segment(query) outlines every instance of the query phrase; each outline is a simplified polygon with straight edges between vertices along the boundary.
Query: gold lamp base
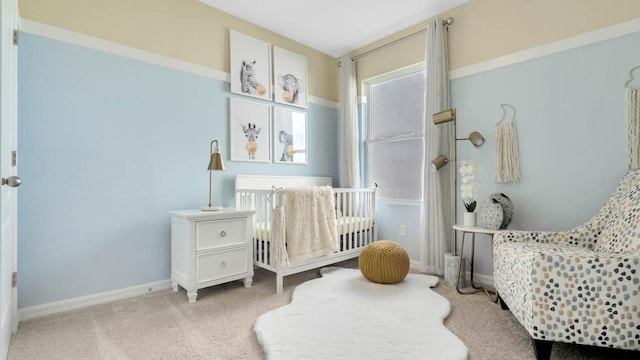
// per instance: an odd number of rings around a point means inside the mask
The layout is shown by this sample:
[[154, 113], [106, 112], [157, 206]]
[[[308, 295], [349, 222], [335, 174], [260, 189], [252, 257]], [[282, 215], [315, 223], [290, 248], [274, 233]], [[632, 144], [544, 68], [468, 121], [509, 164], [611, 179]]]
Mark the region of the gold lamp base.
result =
[[[225, 170], [224, 162], [218, 144], [218, 140], [213, 140], [210, 145], [210, 161], [207, 169], [209, 170], [209, 191], [208, 206], [200, 209], [203, 211], [220, 211], [224, 208], [220, 206], [212, 206], [212, 171], [221, 170]], [[215, 148], [213, 147], [215, 143]]]
[[219, 211], [223, 210], [223, 207], [217, 206], [209, 206], [201, 208], [202, 211]]

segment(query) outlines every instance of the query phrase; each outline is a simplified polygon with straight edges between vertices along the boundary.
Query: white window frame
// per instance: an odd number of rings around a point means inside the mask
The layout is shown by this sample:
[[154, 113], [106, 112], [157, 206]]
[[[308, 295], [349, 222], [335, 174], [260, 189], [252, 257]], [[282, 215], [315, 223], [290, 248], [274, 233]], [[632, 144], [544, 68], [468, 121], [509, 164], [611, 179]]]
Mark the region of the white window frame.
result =
[[[367, 186], [375, 186], [371, 180], [371, 168], [372, 164], [371, 145], [375, 144], [418, 139], [424, 140], [426, 149], [426, 141], [424, 131], [424, 125], [421, 132], [413, 132], [387, 137], [382, 137], [374, 139], [371, 138], [372, 121], [371, 116], [371, 90], [373, 86], [389, 81], [420, 72], [426, 73], [424, 68], [424, 64], [418, 64], [386, 73], [382, 75], [365, 80], [366, 118], [366, 138], [365, 142], [366, 162], [366, 180]], [[379, 199], [379, 201], [400, 205], [421, 206], [423, 201], [424, 195], [423, 190], [421, 190], [422, 198], [410, 200], [406, 199]], [[425, 154], [423, 154], [423, 169], [424, 167], [424, 158]]]

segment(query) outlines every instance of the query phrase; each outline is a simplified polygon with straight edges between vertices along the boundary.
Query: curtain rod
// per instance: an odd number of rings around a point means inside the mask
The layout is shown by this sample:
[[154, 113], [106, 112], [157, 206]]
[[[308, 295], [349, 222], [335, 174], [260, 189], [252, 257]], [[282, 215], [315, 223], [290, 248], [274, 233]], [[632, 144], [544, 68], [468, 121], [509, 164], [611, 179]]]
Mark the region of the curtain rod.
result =
[[[355, 56], [351, 58], [352, 61], [356, 61], [386, 48], [392, 46], [409, 39], [424, 33], [428, 30], [425, 28], [392, 41], [360, 54]], [[454, 17], [449, 17], [443, 21], [443, 25], [446, 26], [452, 25], [454, 22]], [[338, 63], [338, 67], [342, 66], [340, 60]]]

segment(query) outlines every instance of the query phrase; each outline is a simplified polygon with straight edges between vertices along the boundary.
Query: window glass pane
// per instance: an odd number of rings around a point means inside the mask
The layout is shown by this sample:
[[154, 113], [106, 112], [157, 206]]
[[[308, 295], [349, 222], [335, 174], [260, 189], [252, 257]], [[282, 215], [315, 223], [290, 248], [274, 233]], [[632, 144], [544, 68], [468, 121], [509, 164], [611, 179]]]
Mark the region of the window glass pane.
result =
[[408, 140], [379, 143], [370, 144], [370, 154], [372, 158], [371, 174], [371, 184], [378, 183], [378, 198], [383, 199], [406, 200], [422, 200], [422, 168], [424, 149], [424, 139], [412, 139]]
[[371, 86], [369, 97], [371, 115], [371, 139], [411, 133], [422, 134], [424, 127], [425, 75], [424, 70], [377, 84]]

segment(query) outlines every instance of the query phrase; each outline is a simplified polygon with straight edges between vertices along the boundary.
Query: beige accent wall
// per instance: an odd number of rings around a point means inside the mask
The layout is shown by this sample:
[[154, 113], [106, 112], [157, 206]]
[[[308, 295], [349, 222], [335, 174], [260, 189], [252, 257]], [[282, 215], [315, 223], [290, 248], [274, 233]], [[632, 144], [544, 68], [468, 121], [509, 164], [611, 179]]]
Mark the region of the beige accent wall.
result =
[[[456, 22], [449, 27], [450, 65], [452, 70], [574, 36], [640, 17], [640, 1], [636, 0], [472, 0], [438, 16], [444, 19], [452, 15]], [[359, 82], [390, 71], [424, 61], [425, 35], [420, 35], [405, 42], [359, 60], [357, 65]], [[363, 53], [375, 47], [426, 27], [426, 21], [377, 42], [352, 52], [352, 56]]]
[[[231, 28], [308, 57], [309, 94], [338, 102], [338, 73], [336, 59], [193, 0], [20, 0], [20, 14], [24, 18], [217, 69], [229, 73], [228, 29]], [[640, 17], [640, 0], [472, 0], [438, 16], [445, 18], [452, 15], [456, 20], [449, 30], [451, 69], [456, 69]], [[401, 68], [423, 62], [425, 35], [420, 35], [358, 61], [358, 80], [362, 81]], [[426, 21], [352, 52], [353, 56], [426, 27]]]
[[[359, 94], [364, 94], [364, 85], [363, 81], [383, 75], [389, 72], [420, 63], [425, 61], [425, 44], [426, 38], [425, 34], [421, 34], [357, 60], [356, 71], [356, 77], [358, 81]], [[349, 55], [353, 56], [363, 53], [383, 44], [424, 29], [426, 26], [426, 22], [411, 27], [384, 39], [360, 49]]]
[[335, 59], [327, 55], [307, 47], [194, 0], [19, 0], [20, 17], [95, 37], [160, 54], [223, 71], [229, 73], [229, 50], [228, 29], [230, 28], [302, 55], [308, 57], [308, 75], [309, 95], [338, 102], [337, 85], [338, 73]]

